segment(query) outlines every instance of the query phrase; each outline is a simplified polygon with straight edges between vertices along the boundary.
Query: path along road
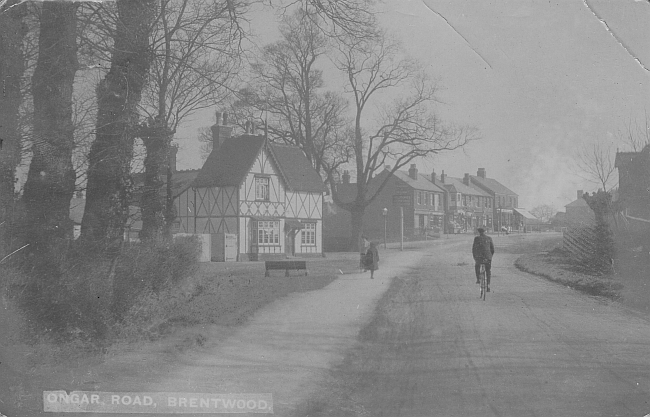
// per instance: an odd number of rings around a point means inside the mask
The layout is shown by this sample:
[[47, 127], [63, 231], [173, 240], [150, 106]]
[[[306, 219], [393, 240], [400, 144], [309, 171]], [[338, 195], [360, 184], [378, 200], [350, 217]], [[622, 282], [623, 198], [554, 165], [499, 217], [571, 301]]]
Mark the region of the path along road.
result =
[[512, 266], [517, 256], [498, 252], [516, 241], [509, 237], [496, 237], [497, 251], [493, 266], [492, 292], [488, 293], [486, 302], [479, 300], [479, 290], [471, 273], [471, 257], [458, 241], [427, 249], [419, 264], [403, 277], [381, 303], [378, 316], [364, 332], [367, 336], [345, 370], [337, 374], [341, 377], [356, 378], [352, 398], [362, 415], [379, 416], [643, 416], [650, 412], [650, 320], [615, 303], [591, 297], [519, 271]]

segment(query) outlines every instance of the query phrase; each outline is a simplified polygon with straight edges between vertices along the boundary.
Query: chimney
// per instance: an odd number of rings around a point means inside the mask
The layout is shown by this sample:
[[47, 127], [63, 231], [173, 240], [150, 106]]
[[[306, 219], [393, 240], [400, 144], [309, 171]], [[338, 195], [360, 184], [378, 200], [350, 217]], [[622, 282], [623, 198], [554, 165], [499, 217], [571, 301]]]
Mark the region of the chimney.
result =
[[441, 176], [441, 181], [444, 185], [445, 182], [446, 174], [445, 174], [443, 169]]
[[486, 172], [485, 168], [478, 168], [477, 175], [478, 177], [486, 179]]
[[170, 145], [169, 152], [169, 166], [173, 174], [177, 171], [177, 159], [178, 145], [173, 144], [175, 145]]
[[437, 176], [434, 169], [431, 174], [431, 182], [435, 184], [437, 179]]
[[223, 143], [227, 139], [231, 136], [233, 128], [232, 126], [227, 126], [227, 112], [216, 112], [216, 124], [211, 127], [212, 132], [213, 144], [213, 150], [218, 149]]
[[342, 177], [343, 183], [344, 184], [350, 184], [350, 175], [348, 170], [344, 170]]
[[468, 186], [470, 185], [470, 175], [467, 173], [466, 172], [463, 179], [463, 183]]
[[416, 167], [416, 164], [411, 164], [410, 168], [408, 172], [410, 177], [415, 180], [419, 179], [418, 178], [418, 171]]
[[577, 193], [577, 198], [578, 200], [582, 199], [584, 194], [583, 190], [578, 190]]

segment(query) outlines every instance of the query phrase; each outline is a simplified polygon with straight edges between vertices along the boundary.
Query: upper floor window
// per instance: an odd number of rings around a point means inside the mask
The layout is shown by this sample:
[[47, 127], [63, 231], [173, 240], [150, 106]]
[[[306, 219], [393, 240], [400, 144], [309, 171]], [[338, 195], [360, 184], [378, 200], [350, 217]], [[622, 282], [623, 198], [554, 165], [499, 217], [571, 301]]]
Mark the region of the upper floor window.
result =
[[417, 194], [417, 204], [420, 205], [422, 204], [422, 192], [418, 191]]
[[269, 189], [269, 177], [255, 177], [255, 184], [256, 200], [269, 200], [269, 194], [270, 196]]
[[431, 205], [431, 195], [433, 194], [429, 193], [426, 193], [426, 204], [427, 206]]

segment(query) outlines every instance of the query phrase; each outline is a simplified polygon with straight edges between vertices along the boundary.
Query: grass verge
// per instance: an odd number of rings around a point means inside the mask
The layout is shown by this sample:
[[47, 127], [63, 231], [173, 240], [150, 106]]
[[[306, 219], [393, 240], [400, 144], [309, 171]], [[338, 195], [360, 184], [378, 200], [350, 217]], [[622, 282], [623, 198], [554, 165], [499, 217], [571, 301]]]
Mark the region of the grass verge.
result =
[[614, 280], [612, 275], [596, 275], [588, 267], [572, 258], [557, 244], [553, 249], [546, 252], [527, 254], [523, 255], [516, 260], [515, 265], [519, 270], [548, 279], [548, 280], [574, 289], [590, 295], [600, 296], [616, 300], [620, 298], [623, 284]]

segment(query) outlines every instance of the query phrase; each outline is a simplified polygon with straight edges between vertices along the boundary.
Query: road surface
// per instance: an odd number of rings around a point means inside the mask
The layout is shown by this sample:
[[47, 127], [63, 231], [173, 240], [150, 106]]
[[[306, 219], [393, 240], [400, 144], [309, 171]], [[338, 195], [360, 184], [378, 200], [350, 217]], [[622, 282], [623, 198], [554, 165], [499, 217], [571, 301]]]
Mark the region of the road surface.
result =
[[348, 384], [347, 400], [331, 401], [321, 415], [355, 415], [344, 410], [355, 409], [357, 415], [398, 417], [405, 416], [644, 416], [650, 412], [650, 320], [613, 302], [591, 297], [519, 271], [511, 265], [518, 255], [499, 253], [516, 240], [509, 237], [496, 237], [497, 251], [493, 264], [492, 292], [488, 293], [486, 302], [479, 300], [479, 290], [472, 275], [471, 256], [454, 242], [428, 249], [418, 266], [397, 281], [381, 302], [373, 322], [363, 330], [359, 348], [335, 374], [336, 383]]

